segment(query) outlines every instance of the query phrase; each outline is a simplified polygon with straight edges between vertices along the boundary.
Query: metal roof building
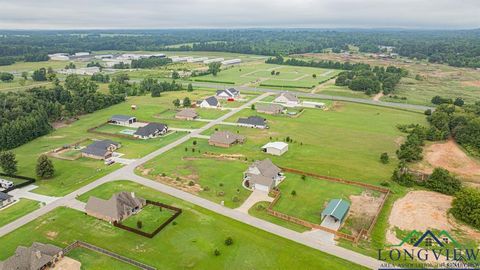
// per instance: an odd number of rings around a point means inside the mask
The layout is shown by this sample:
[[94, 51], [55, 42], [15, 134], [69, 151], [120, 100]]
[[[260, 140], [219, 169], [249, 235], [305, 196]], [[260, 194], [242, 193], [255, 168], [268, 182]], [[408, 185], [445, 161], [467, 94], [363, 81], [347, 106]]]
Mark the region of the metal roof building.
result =
[[350, 203], [348, 201], [341, 199], [332, 199], [328, 204], [326, 208], [322, 211], [321, 216], [322, 220], [326, 217], [332, 217], [335, 221], [336, 222], [338, 221], [343, 222], [343, 221], [347, 215], [348, 212], [350, 207]]

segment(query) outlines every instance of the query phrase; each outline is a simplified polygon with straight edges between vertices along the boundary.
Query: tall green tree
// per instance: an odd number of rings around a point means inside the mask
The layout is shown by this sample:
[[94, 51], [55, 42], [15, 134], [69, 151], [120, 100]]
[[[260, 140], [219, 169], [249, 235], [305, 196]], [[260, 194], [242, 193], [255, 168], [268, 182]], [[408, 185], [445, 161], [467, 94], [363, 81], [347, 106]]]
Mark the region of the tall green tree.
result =
[[36, 176], [42, 179], [47, 179], [53, 177], [55, 170], [54, 171], [54, 166], [52, 162], [48, 157], [47, 155], [43, 154], [42, 153], [37, 160], [36, 169]]
[[208, 72], [212, 74], [214, 76], [215, 76], [220, 72], [221, 68], [221, 63], [219, 62], [213, 62], [208, 65]]
[[16, 157], [14, 153], [10, 151], [0, 152], [0, 167], [2, 168], [3, 172], [10, 175], [14, 175], [17, 171], [17, 162]]

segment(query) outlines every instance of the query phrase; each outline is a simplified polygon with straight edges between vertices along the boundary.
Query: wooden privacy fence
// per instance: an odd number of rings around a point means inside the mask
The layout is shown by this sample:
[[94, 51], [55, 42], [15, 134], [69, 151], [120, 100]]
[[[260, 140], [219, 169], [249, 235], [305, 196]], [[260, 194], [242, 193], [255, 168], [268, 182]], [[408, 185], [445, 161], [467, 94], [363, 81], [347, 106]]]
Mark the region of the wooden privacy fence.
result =
[[182, 209], [165, 204], [158, 202], [147, 200], [146, 201], [147, 205], [149, 204], [168, 209], [174, 212], [174, 214], [157, 228], [156, 230], [150, 233], [145, 232], [138, 229], [123, 225], [123, 224], [117, 222], [113, 222], [114, 226], [137, 234], [148, 238], [152, 238], [156, 235], [175, 219], [182, 213]]
[[123, 262], [137, 267], [144, 270], [156, 270], [156, 268], [142, 263], [115, 253], [99, 247], [93, 245], [82, 241], [77, 240], [62, 250], [65, 255], [67, 254], [71, 251], [76, 248], [85, 248], [105, 255], [116, 259]]
[[15, 178], [23, 180], [25, 180], [26, 181], [19, 184], [14, 184], [13, 187], [8, 188], [1, 192], [7, 193], [16, 189], [24, 187], [34, 183], [37, 180], [35, 179], [30, 177], [15, 175], [11, 175], [3, 173], [0, 173], [0, 178], [1, 176]]
[[286, 172], [308, 176], [323, 180], [357, 186], [384, 193], [384, 197], [367, 230], [362, 228], [356, 236], [336, 231], [311, 222], [300, 219], [274, 210], [273, 208], [279, 200], [281, 195], [280, 191], [275, 190], [271, 192], [274, 196], [274, 200], [270, 204], [267, 209], [267, 213], [278, 218], [313, 229], [319, 229], [336, 235], [337, 237], [358, 243], [358, 242], [362, 236], [368, 237], [373, 229], [378, 219], [378, 217], [390, 193], [389, 189], [368, 184], [344, 179], [320, 175], [286, 167], [280, 167], [285, 172]]
[[[97, 131], [97, 129], [109, 124], [109, 122], [105, 122], [100, 125], [87, 129], [87, 132], [101, 135], [105, 136], [109, 136], [113, 137], [130, 139], [134, 140], [138, 140], [140, 138], [137, 138], [131, 135], [123, 134], [118, 134], [105, 132]], [[125, 128], [128, 128], [126, 125]]]

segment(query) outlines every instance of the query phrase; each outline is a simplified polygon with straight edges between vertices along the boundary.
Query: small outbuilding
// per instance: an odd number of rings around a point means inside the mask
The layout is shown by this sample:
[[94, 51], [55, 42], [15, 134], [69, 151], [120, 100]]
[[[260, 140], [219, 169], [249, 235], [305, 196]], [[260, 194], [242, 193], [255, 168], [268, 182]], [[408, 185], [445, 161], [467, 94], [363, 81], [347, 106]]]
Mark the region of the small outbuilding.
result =
[[332, 199], [328, 204], [326, 208], [322, 211], [321, 215], [321, 219], [323, 220], [327, 218], [331, 219], [332, 221], [336, 223], [338, 222], [342, 223], [347, 215], [350, 207], [350, 203], [348, 201], [341, 199]]
[[273, 115], [281, 114], [285, 110], [283, 106], [278, 104], [266, 104], [259, 103], [261, 104], [257, 104], [256, 107], [257, 112], [262, 113]]
[[267, 120], [264, 118], [256, 116], [250, 116], [246, 118], [239, 118], [237, 121], [238, 126], [241, 126], [255, 128], [264, 129], [268, 128], [267, 124]]
[[283, 155], [284, 153], [288, 151], [288, 144], [284, 142], [270, 142], [262, 146], [262, 151], [268, 154], [279, 156]]
[[127, 126], [128, 126], [136, 122], [137, 121], [136, 117], [124, 115], [114, 115], [110, 118], [109, 123], [118, 125]]
[[193, 109], [187, 108], [188, 109], [184, 109], [177, 113], [175, 116], [176, 119], [185, 120], [193, 120], [198, 118], [199, 116], [197, 112]]

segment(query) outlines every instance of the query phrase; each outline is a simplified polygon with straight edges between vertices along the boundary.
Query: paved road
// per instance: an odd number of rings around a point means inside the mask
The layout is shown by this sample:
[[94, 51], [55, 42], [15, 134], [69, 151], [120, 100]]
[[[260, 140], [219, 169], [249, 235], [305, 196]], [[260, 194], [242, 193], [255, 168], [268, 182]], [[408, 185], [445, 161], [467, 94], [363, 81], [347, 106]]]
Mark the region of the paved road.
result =
[[49, 212], [58, 207], [65, 206], [82, 211], [84, 208], [84, 203], [77, 201], [77, 197], [105, 183], [118, 180], [130, 180], [194, 204], [265, 231], [327, 253], [364, 266], [373, 269], [379, 269], [381, 262], [372, 258], [350, 250], [330, 244], [317, 237], [312, 237], [307, 234], [299, 233], [269, 222], [264, 220], [253, 217], [243, 212], [228, 208], [186, 192], [174, 188], [136, 175], [134, 171], [136, 167], [170, 150], [196, 136], [208, 129], [230, 117], [239, 111], [245, 108], [269, 95], [269, 93], [264, 93], [240, 107], [209, 123], [203, 127], [188, 134], [174, 142], [155, 151], [93, 182], [88, 184], [69, 194], [50, 203], [43, 207], [20, 218], [0, 228], [0, 237], [5, 235]]
[[[434, 110], [436, 108], [427, 106], [402, 103], [388, 102], [380, 101], [376, 101], [368, 99], [356, 98], [337, 96], [328, 95], [313, 93], [307, 93], [295, 91], [289, 91], [294, 92], [300, 97], [304, 97], [324, 99], [329, 100], [344, 101], [358, 103], [380, 106], [386, 107], [403, 109], [412, 110], [417, 110], [424, 111], [428, 109]], [[264, 92], [279, 93], [287, 91], [285, 90], [271, 89], [260, 87], [234, 86], [238, 89], [248, 91], [259, 92], [266, 93]], [[221, 84], [208, 83], [194, 82], [193, 85], [195, 86], [217, 88], [222, 88]], [[230, 84], [228, 87], [232, 87]]]

